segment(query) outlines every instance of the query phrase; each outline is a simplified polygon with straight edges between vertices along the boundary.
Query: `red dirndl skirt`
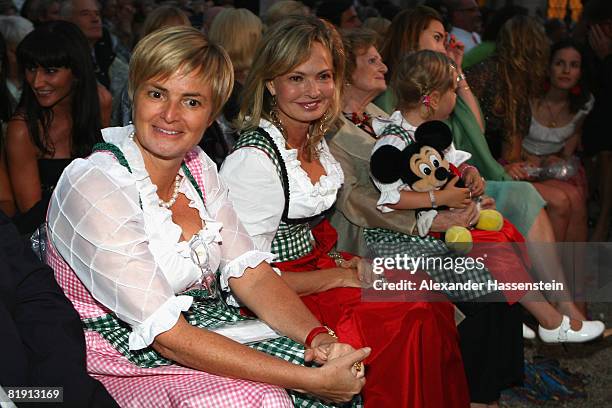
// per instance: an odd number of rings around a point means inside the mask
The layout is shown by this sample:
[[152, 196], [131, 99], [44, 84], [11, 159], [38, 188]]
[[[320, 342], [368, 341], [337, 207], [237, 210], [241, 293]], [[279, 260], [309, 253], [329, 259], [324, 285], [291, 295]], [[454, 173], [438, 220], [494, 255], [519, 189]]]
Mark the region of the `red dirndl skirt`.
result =
[[[365, 362], [366, 370], [366, 384], [363, 390], [365, 407], [468, 407], [470, 402], [454, 318], [454, 306], [447, 302], [362, 302], [360, 288], [337, 288], [323, 292], [302, 297], [303, 302], [320, 321], [334, 330], [342, 342], [348, 343], [356, 348], [368, 346], [373, 350]], [[282, 272], [302, 272], [336, 267], [335, 260], [328, 255], [337, 242], [337, 232], [325, 219], [313, 229], [316, 245], [312, 252], [297, 260], [274, 263]], [[348, 260], [352, 255], [343, 253]]]

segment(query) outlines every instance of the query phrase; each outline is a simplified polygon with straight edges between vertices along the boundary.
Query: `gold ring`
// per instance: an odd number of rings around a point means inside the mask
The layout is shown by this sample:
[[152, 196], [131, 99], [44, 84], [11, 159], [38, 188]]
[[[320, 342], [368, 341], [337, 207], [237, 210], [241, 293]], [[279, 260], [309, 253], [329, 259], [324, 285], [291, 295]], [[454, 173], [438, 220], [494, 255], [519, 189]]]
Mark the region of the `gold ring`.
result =
[[361, 372], [363, 369], [363, 362], [355, 362], [353, 365], [353, 367], [357, 372]]

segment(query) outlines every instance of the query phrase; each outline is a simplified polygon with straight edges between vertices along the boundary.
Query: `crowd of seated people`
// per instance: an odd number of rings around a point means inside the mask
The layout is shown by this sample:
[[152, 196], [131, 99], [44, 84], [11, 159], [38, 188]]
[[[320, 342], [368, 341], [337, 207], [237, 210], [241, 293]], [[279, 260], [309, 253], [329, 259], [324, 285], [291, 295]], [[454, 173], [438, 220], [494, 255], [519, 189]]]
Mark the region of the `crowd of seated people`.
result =
[[[484, 13], [475, 0], [426, 1], [426, 5], [402, 8], [389, 1], [275, 1], [265, 10], [250, 1], [27, 0], [20, 9], [9, 0], [0, 10], [0, 261], [3, 300], [0, 304], [6, 367], [18, 376], [0, 376], [0, 386], [63, 386], [65, 402], [86, 406], [237, 406], [496, 407], [503, 391], [522, 384], [525, 369], [524, 340], [537, 338], [546, 343], [584, 343], [603, 336], [605, 323], [589, 319], [587, 302], [572, 295], [583, 283], [569, 272], [553, 244], [609, 241], [612, 203], [612, 145], [601, 133], [612, 93], [612, 3], [602, 0], [590, 0], [577, 24], [552, 32], [522, 7], [506, 7]], [[422, 265], [409, 277], [389, 265], [382, 274], [372, 266], [373, 251], [381, 249], [441, 262]], [[422, 157], [403, 166], [437, 180], [437, 189], [425, 190], [398, 169], [399, 158], [414, 150]], [[376, 283], [392, 284], [405, 281], [441, 284], [436, 293], [389, 291], [375, 292]], [[508, 283], [561, 282], [564, 291], [490, 289], [487, 281]], [[484, 264], [457, 271], [443, 260], [485, 256]], [[498, 210], [500, 224], [492, 230], [480, 229], [479, 217]], [[442, 148], [417, 147], [428, 134], [450, 138]], [[468, 233], [463, 251], [451, 244], [451, 229]], [[465, 292], [449, 288], [468, 279], [481, 289]], [[53, 363], [64, 355], [68, 371], [53, 370]], [[535, 331], [523, 322], [529, 313], [538, 321]], [[600, 210], [589, 215], [589, 200]]]

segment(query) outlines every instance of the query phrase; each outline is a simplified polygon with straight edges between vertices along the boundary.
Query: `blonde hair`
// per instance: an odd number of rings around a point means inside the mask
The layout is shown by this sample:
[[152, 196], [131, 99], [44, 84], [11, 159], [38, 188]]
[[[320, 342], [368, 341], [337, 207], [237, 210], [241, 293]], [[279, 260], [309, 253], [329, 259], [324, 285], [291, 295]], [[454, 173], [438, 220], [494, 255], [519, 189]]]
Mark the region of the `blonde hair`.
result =
[[208, 35], [211, 41], [217, 42], [227, 51], [234, 67], [236, 77], [245, 77], [252, 64], [255, 50], [261, 39], [262, 35], [263, 26], [260, 19], [250, 11], [242, 8], [238, 9], [227, 8], [220, 12], [212, 22]]
[[212, 117], [216, 118], [229, 97], [233, 86], [233, 69], [229, 57], [222, 47], [208, 41], [204, 35], [193, 27], [175, 26], [157, 30], [140, 40], [136, 46], [129, 64], [128, 91], [129, 99], [133, 100], [134, 94], [145, 81], [154, 78], [165, 80], [178, 71], [185, 76], [196, 71], [201, 77], [203, 82], [210, 83], [212, 90]]
[[429, 50], [423, 50], [417, 52], [411, 53], [400, 60], [393, 74], [391, 82], [391, 86], [398, 102], [398, 107], [401, 111], [412, 109], [421, 105], [424, 96], [430, 95], [433, 91], [437, 91], [441, 94], [445, 93], [456, 86], [457, 74], [456, 68], [454, 62], [444, 54]]
[[313, 44], [318, 42], [331, 53], [333, 66], [334, 92], [330, 106], [325, 115], [310, 125], [309, 136], [305, 151], [307, 159], [317, 156], [316, 147], [323, 137], [327, 127], [335, 123], [341, 108], [341, 94], [344, 75], [344, 51], [340, 36], [331, 24], [312, 16], [290, 16], [274, 25], [271, 29], [266, 32], [257, 51], [252, 67], [243, 89], [241, 109], [238, 117], [237, 128], [244, 130], [258, 128], [261, 118], [272, 120], [270, 114], [272, 107], [272, 96], [266, 88], [266, 83], [289, 72], [297, 66], [303, 63], [309, 58]]
[[[152, 10], [147, 16], [143, 24], [141, 31], [141, 37], [144, 37], [153, 32], [164, 27], [178, 25], [187, 26], [191, 26], [191, 23], [188, 17], [180, 8], [169, 5], [163, 5]], [[170, 23], [172, 22], [178, 22], [178, 24]]]
[[497, 43], [497, 72], [502, 83], [504, 91], [496, 95], [494, 101], [495, 111], [505, 112], [504, 119], [507, 135], [514, 135], [518, 132], [517, 115], [519, 101], [525, 103], [539, 95], [547, 74], [548, 65], [549, 43], [542, 25], [533, 18], [519, 15], [514, 17], [506, 22], [500, 31]]
[[284, 0], [276, 3], [269, 7], [263, 18], [266, 25], [270, 27], [279, 21], [291, 15], [300, 15], [304, 16], [308, 15], [308, 11], [306, 7], [302, 3], [298, 1], [288, 0]]

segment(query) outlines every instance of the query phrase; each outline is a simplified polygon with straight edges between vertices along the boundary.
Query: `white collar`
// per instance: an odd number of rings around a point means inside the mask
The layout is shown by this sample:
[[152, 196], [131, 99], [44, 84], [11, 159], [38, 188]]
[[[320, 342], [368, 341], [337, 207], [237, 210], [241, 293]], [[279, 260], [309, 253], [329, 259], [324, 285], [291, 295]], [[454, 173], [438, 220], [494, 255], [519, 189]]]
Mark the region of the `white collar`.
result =
[[[386, 127], [392, 124], [398, 126], [407, 131], [411, 139], [413, 138], [416, 127], [409, 123], [405, 118], [400, 111], [394, 111], [392, 115], [387, 119], [379, 118], [374, 119], [373, 123], [373, 127], [376, 134], [379, 135], [383, 132]], [[451, 146], [444, 151], [445, 158], [451, 163], [457, 167], [459, 166], [471, 158], [471, 153], [456, 149], [453, 142]]]

